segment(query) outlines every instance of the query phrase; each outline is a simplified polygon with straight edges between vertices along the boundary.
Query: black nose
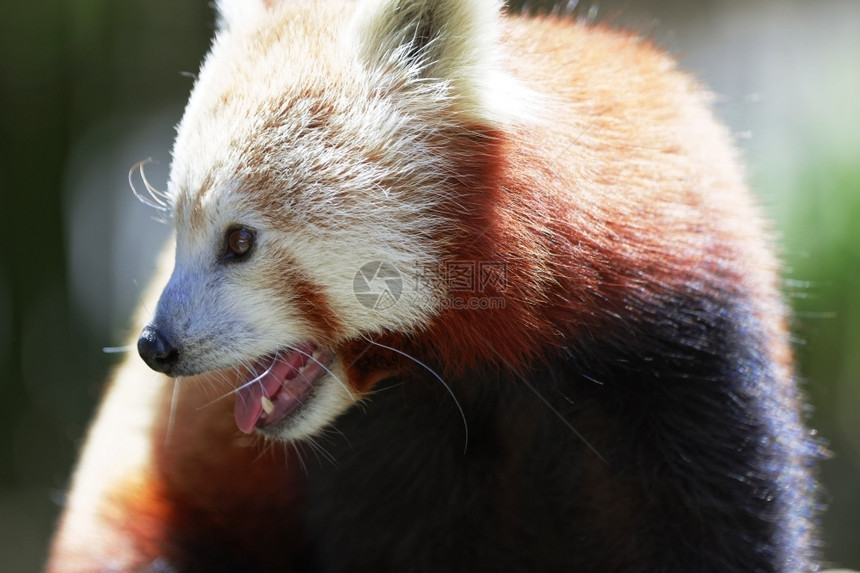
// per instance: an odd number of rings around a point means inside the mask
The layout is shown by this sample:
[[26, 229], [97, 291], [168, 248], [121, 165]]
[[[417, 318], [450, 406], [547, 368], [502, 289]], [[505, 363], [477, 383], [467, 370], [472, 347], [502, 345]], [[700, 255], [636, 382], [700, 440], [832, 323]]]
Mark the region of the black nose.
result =
[[149, 325], [144, 328], [138, 340], [138, 351], [141, 357], [150, 368], [159, 372], [170, 374], [172, 369], [176, 366], [179, 358], [179, 350], [175, 347], [171, 341], [161, 330]]

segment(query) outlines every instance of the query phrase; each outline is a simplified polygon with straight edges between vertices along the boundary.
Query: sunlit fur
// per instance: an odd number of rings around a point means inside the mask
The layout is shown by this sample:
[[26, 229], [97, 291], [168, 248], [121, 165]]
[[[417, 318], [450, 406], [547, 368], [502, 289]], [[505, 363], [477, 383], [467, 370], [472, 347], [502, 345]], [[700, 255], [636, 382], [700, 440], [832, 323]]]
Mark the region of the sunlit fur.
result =
[[[710, 96], [647, 41], [561, 17], [502, 17], [494, 0], [367, 0], [359, 3], [220, 0], [218, 28], [178, 129], [168, 190], [145, 197], [175, 225], [175, 248], [161, 265], [145, 321], [171, 335], [183, 348], [172, 379], [149, 372], [132, 356], [119, 368], [88, 439], [52, 553], [51, 571], [211, 569], [282, 570], [314, 564], [321, 570], [479, 570], [481, 566], [535, 571], [564, 565], [590, 571], [815, 571], [811, 461], [817, 449], [803, 427], [770, 237], [751, 199], [729, 137], [708, 111]], [[258, 382], [254, 361], [310, 341], [335, 354], [299, 413], [262, 434], [240, 435], [231, 413], [237, 388]], [[403, 290], [396, 304], [382, 311], [365, 307], [352, 290], [357, 270], [373, 260], [389, 263], [401, 273]], [[453, 262], [499, 264], [506, 272], [505, 284], [457, 292], [440, 271]], [[237, 262], [224, 258], [226, 233], [238, 226], [254, 230], [256, 239], [248, 256]], [[479, 469], [457, 482], [460, 465]], [[529, 470], [550, 467], [536, 479]], [[488, 296], [500, 304], [479, 307]]]

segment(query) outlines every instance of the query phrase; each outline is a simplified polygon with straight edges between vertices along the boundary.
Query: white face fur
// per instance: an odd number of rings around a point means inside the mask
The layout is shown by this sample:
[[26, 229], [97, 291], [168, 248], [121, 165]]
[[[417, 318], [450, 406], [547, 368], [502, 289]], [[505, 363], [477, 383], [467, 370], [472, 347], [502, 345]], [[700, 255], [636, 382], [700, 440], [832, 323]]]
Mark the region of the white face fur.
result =
[[[296, 347], [320, 349], [306, 361], [322, 366], [295, 412], [277, 423], [257, 425], [267, 433], [287, 440], [317, 432], [360, 397], [346, 381], [346, 366], [337, 352], [346, 343], [374, 333], [418, 331], [431, 320], [437, 309], [409, 302], [427, 298], [413, 272], [441, 258], [446, 238], [456, 234], [438, 214], [457, 160], [444, 151], [444, 133], [465, 119], [487, 121], [493, 106], [482, 99], [480, 87], [484, 47], [463, 42], [463, 36], [488, 36], [486, 23], [495, 21], [495, 2], [419, 1], [405, 14], [396, 1], [360, 5], [356, 17], [343, 19], [341, 6], [296, 6], [253, 0], [224, 0], [219, 4], [221, 27], [200, 73], [176, 137], [169, 191], [176, 234], [176, 266], [149, 327], [179, 351], [175, 361], [161, 370], [175, 377], [239, 367], [249, 373], [262, 357], [289, 355]], [[397, 304], [382, 311], [366, 307], [353, 293], [353, 280], [361, 265], [373, 261], [385, 261], [401, 271], [403, 292]], [[433, 55], [414, 45], [416, 25], [428, 16], [440, 28], [432, 34]], [[236, 238], [246, 251], [237, 255], [230, 242]], [[243, 420], [250, 425], [254, 415], [245, 413]]]

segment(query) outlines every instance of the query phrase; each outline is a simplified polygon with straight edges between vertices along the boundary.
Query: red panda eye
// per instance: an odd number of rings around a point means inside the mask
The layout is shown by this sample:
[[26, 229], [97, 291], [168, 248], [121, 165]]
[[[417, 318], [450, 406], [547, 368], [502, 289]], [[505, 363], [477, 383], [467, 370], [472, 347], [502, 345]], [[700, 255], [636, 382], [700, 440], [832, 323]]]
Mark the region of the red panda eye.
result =
[[247, 254], [250, 250], [253, 244], [254, 238], [254, 233], [248, 229], [242, 228], [229, 230], [226, 237], [226, 255], [229, 257], [241, 257]]

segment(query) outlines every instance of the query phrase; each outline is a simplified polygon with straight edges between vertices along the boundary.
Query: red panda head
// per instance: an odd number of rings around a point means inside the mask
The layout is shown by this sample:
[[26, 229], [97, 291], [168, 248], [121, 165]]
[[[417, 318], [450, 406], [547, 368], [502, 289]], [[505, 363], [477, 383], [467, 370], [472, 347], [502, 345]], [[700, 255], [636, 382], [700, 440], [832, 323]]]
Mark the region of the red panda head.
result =
[[245, 433], [258, 429], [277, 438], [296, 438], [318, 431], [359, 398], [392, 366], [390, 362], [369, 359], [355, 347], [379, 335], [414, 335], [425, 330], [439, 314], [446, 286], [425, 276], [468, 235], [450, 212], [469, 208], [457, 193], [479, 169], [494, 127], [515, 117], [517, 88], [495, 65], [494, 37], [498, 6], [492, 1], [387, 1], [362, 3], [351, 18], [343, 18], [336, 7], [307, 9], [289, 3], [237, 0], [220, 1], [221, 26], [201, 70], [178, 131], [169, 186], [170, 209], [176, 232], [175, 269], [139, 342], [140, 353], [151, 367], [175, 377], [238, 368], [248, 382], [237, 391], [236, 422]]

